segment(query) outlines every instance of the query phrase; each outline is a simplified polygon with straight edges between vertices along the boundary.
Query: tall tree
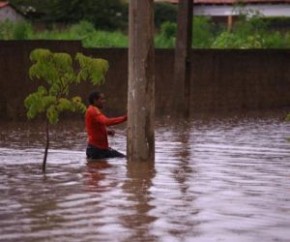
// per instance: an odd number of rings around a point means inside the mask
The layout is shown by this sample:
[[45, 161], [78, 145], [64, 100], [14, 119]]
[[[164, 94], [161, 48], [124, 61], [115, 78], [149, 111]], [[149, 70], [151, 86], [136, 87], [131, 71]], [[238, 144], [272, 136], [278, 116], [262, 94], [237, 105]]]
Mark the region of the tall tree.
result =
[[153, 42], [154, 28], [154, 17], [153, 0], [139, 0], [137, 1], [130, 1], [129, 10], [129, 74], [128, 97], [128, 128], [127, 153], [129, 161], [133, 161], [137, 162], [142, 161], [153, 161], [155, 149], [154, 134], [155, 85], [154, 66], [154, 46]]

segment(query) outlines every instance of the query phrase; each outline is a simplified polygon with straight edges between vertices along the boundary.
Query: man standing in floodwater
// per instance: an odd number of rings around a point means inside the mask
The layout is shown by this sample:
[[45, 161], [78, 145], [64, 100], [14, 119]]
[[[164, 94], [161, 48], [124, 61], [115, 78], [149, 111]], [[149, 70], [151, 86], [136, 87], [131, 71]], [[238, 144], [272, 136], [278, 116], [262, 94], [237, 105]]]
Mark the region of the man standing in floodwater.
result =
[[86, 129], [88, 136], [88, 145], [86, 150], [86, 154], [88, 159], [100, 159], [118, 157], [125, 157], [125, 155], [109, 147], [108, 140], [108, 135], [114, 136], [115, 132], [112, 130], [107, 130], [107, 126], [117, 125], [126, 121], [127, 119], [127, 115], [111, 118], [106, 117], [101, 111], [103, 107], [105, 102], [105, 98], [104, 94], [96, 91], [94, 91], [89, 95], [88, 99], [89, 105], [86, 112], [85, 117], [85, 121]]

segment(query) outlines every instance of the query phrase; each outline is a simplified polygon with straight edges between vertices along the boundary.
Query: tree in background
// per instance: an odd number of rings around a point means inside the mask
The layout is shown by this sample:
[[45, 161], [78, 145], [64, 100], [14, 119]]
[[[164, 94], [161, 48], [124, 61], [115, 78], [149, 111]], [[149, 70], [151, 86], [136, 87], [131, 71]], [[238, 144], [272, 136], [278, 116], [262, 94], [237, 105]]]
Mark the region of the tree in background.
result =
[[[8, 40], [11, 39], [50, 39], [81, 40], [85, 47], [128, 47], [127, 27], [128, 23], [128, 0], [40, 0], [10, 0], [12, 4], [27, 16], [33, 22], [39, 22], [46, 27], [45, 31], [35, 31], [34, 24], [24, 23], [18, 24], [6, 22], [0, 23], [0, 39]], [[246, 10], [241, 7], [239, 20], [235, 22], [230, 32], [225, 25], [214, 23], [210, 18], [199, 16], [194, 17], [193, 24], [193, 48], [289, 48], [290, 38], [289, 26], [290, 24], [290, 18], [267, 18], [252, 11]], [[175, 44], [176, 34], [176, 19], [177, 9], [175, 5], [164, 3], [155, 3], [155, 46], [158, 48], [173, 48]], [[58, 23], [62, 27], [67, 28], [59, 28]]]
[[27, 96], [24, 102], [27, 112], [27, 118], [32, 119], [41, 114], [45, 114], [46, 120], [46, 143], [42, 168], [43, 172], [45, 172], [47, 158], [50, 140], [49, 137], [49, 125], [58, 123], [60, 113], [67, 111], [74, 112], [83, 112], [87, 109], [79, 96], [70, 97], [69, 90], [72, 84], [78, 84], [83, 81], [90, 80], [93, 85], [101, 84], [108, 69], [108, 62], [103, 59], [99, 59], [88, 57], [80, 53], [76, 55], [75, 59], [79, 66], [79, 71], [76, 72], [73, 66], [73, 59], [68, 53], [54, 53], [46, 49], [36, 49], [30, 53], [30, 58], [33, 63], [29, 70], [29, 75], [31, 80], [40, 80], [46, 82], [46, 86], [39, 86], [37, 90]]
[[[215, 36], [215, 30], [219, 28], [208, 18], [201, 16], [196, 16], [193, 18], [192, 39], [192, 47], [195, 48], [209, 48], [214, 40]], [[173, 48], [175, 45], [177, 29], [177, 25], [175, 22], [171, 22], [167, 21], [167, 22], [162, 23], [159, 33], [156, 38], [155, 45], [160, 48], [164, 47], [169, 48]]]
[[196, 16], [193, 18], [193, 22], [192, 41], [192, 47], [195, 48], [209, 48], [211, 45], [214, 39], [215, 32], [216, 30], [217, 32], [218, 26], [211, 21], [211, 19], [203, 16]]
[[[125, 30], [128, 26], [128, 1], [122, 0], [62, 0], [11, 0], [11, 3], [26, 16], [33, 21], [41, 21], [48, 24], [57, 23], [75, 24], [76, 23], [83, 20], [92, 22], [97, 29], [112, 30], [120, 29]], [[154, 3], [155, 15], [155, 26], [158, 30], [164, 22], [172, 22], [176, 23], [177, 11], [176, 6], [168, 3]]]
[[155, 16], [154, 20], [155, 26], [159, 30], [162, 25], [162, 24], [166, 22], [175, 23], [177, 22], [177, 8], [175, 5], [167, 3], [155, 3], [154, 6], [155, 11], [154, 16]]
[[69, 24], [76, 23], [82, 20], [91, 21], [97, 29], [115, 30], [123, 28], [127, 26], [128, 14], [128, 9], [127, 4], [120, 0], [69, 0], [71, 1], [63, 0], [11, 0], [11, 3], [22, 12], [30, 19], [34, 21], [38, 20], [48, 24], [59, 23], [64, 23]]

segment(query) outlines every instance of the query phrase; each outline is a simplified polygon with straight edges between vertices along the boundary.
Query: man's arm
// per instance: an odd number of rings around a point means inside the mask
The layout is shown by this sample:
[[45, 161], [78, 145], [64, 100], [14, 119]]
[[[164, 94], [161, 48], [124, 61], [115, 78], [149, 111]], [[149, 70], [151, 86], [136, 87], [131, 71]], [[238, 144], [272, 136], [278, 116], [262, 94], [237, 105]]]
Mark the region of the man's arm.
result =
[[119, 124], [125, 122], [127, 119], [127, 115], [117, 117], [113, 118], [109, 118], [104, 115], [100, 113], [95, 116], [96, 117], [95, 120], [100, 123], [107, 125], [105, 126], [110, 126]]

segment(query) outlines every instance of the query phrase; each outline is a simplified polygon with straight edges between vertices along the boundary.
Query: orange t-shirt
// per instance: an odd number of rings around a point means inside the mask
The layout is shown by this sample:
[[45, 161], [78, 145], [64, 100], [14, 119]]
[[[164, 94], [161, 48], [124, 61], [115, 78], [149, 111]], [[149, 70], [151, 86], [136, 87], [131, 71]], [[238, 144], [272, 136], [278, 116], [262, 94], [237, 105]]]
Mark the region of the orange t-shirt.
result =
[[109, 118], [102, 114], [100, 110], [96, 107], [92, 105], [90, 105], [87, 109], [85, 116], [85, 121], [86, 129], [88, 136], [88, 144], [89, 144], [96, 147], [101, 149], [105, 149], [109, 148], [108, 142], [107, 131], [106, 126], [110, 126], [119, 124], [125, 122], [127, 119], [127, 115], [114, 118]]

